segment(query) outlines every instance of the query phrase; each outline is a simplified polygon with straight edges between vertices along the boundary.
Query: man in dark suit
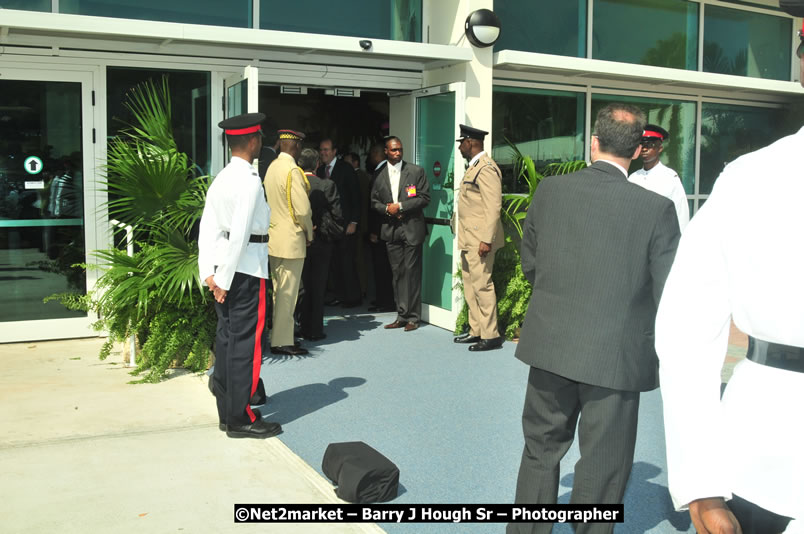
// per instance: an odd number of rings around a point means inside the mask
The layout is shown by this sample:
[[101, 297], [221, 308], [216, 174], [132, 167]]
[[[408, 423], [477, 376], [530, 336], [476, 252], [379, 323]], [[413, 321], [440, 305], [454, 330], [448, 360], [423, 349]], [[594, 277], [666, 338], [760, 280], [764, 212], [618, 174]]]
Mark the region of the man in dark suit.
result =
[[[645, 119], [641, 110], [627, 104], [611, 104], [599, 111], [591, 141], [591, 166], [570, 175], [550, 177], [541, 182], [535, 194], [524, 225], [521, 256], [523, 272], [534, 288], [515, 356], [531, 367], [522, 419], [525, 443], [516, 489], [516, 502], [548, 504], [557, 501], [560, 462], [574, 439], [577, 422], [581, 457], [575, 468], [571, 504], [621, 503], [633, 462], [640, 392], [658, 388], [658, 361], [654, 346], [654, 324], [658, 303], [674, 257], [680, 233], [673, 202], [627, 181], [627, 167], [639, 154]], [[551, 524], [508, 524], [508, 533], [551, 532]], [[612, 532], [612, 523], [576, 524], [578, 533]]]
[[344, 161], [337, 159], [337, 151], [331, 139], [323, 139], [318, 147], [322, 164], [316, 171], [318, 177], [330, 179], [335, 183], [340, 197], [345, 229], [343, 238], [337, 241], [333, 255], [333, 264], [334, 286], [338, 292], [337, 299], [346, 308], [360, 306], [362, 298], [356, 263], [356, 256], [358, 235], [357, 230], [361, 215], [360, 194], [358, 181], [352, 166]]
[[299, 166], [303, 169], [310, 184], [309, 195], [314, 232], [314, 239], [308, 247], [302, 274], [303, 293], [300, 298], [299, 311], [302, 337], [311, 341], [317, 341], [326, 338], [323, 328], [324, 297], [326, 289], [330, 260], [333, 248], [333, 238], [330, 234], [331, 222], [341, 223], [341, 208], [336, 186], [332, 181], [317, 177], [314, 172], [319, 162], [319, 153], [313, 149], [307, 148], [302, 150], [298, 160]]
[[367, 168], [371, 174], [369, 185], [369, 197], [366, 204], [368, 208], [367, 219], [367, 230], [369, 246], [371, 251], [374, 284], [375, 288], [375, 299], [372, 306], [368, 308], [368, 312], [391, 312], [396, 310], [392, 280], [392, 272], [388, 257], [386, 243], [380, 236], [382, 223], [385, 215], [377, 212], [371, 208], [371, 192], [374, 183], [381, 170], [387, 163], [385, 156], [383, 144], [377, 143], [371, 148], [367, 157]]
[[402, 161], [403, 149], [400, 139], [392, 136], [386, 139], [385, 152], [387, 163], [380, 171], [373, 184], [371, 194], [372, 210], [385, 216], [379, 235], [387, 243], [388, 257], [392, 269], [394, 294], [397, 307], [397, 319], [383, 328], [389, 329], [402, 328], [407, 332], [417, 329], [421, 313], [422, 245], [426, 235], [426, 229], [423, 211], [430, 201], [429, 186], [424, 170], [419, 166]]

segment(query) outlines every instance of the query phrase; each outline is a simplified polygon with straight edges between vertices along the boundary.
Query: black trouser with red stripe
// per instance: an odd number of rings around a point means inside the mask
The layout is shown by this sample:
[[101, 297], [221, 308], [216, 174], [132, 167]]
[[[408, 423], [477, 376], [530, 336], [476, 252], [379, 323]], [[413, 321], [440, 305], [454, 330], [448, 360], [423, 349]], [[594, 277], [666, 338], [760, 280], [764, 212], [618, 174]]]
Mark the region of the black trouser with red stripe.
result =
[[219, 422], [231, 425], [251, 424], [257, 418], [248, 403], [257, 388], [262, 360], [262, 340], [266, 317], [265, 280], [236, 272], [223, 304], [215, 303], [218, 318], [215, 355], [216, 359], [213, 373], [219, 418]]

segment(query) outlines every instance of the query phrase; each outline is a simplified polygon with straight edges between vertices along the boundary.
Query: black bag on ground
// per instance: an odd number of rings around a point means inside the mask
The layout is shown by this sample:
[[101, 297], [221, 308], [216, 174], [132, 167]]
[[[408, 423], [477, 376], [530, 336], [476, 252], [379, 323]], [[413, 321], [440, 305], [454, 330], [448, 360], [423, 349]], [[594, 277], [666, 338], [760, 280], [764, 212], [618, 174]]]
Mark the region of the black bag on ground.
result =
[[396, 465], [383, 455], [362, 441], [352, 442], [332, 443], [328, 445], [322, 463], [322, 469], [325, 475], [338, 487], [335, 491], [338, 497], [348, 502], [355, 503], [363, 503], [384, 502], [395, 498], [398, 492], [399, 476], [399, 470]]

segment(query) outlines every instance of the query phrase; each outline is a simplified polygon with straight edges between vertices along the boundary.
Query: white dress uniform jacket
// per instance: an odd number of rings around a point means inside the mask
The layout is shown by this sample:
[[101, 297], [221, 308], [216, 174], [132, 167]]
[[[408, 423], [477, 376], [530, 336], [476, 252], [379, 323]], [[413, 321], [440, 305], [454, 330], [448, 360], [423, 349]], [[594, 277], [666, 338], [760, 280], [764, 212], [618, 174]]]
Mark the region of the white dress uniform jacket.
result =
[[690, 219], [688, 202], [684, 188], [678, 175], [675, 171], [659, 162], [650, 170], [641, 169], [635, 172], [628, 177], [629, 181], [649, 190], [661, 195], [673, 201], [675, 206], [679, 224], [679, 229], [683, 232]]
[[804, 403], [804, 374], [770, 367], [745, 360], [737, 366], [721, 401], [719, 397], [721, 369], [727, 349], [730, 319], [746, 334], [761, 340], [800, 347], [804, 346], [804, 248], [800, 242], [804, 225], [804, 180], [801, 173], [801, 151], [804, 146], [804, 127], [797, 133], [730, 163], [717, 180], [712, 195], [684, 232], [659, 306], [656, 324], [656, 347], [659, 358], [667, 446], [669, 489], [677, 509], [698, 498], [738, 495], [772, 512], [799, 519], [804, 518], [804, 425], [800, 419]]
[[233, 157], [230, 163], [218, 174], [209, 188], [200, 225], [199, 242], [199, 273], [202, 281], [214, 274], [214, 282], [223, 289], [229, 290], [235, 271], [259, 278], [268, 278], [268, 249], [266, 243], [249, 243], [250, 235], [267, 235], [269, 226], [270, 210], [265, 198], [260, 178], [251, 164], [238, 157]]

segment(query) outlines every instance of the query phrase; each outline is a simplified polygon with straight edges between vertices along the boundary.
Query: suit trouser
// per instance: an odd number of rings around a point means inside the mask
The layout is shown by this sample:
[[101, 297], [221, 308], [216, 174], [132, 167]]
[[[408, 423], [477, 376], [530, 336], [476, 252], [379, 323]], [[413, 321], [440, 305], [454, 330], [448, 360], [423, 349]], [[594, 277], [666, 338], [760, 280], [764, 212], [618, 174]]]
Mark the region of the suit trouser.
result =
[[395, 307], [394, 299], [393, 278], [391, 267], [389, 261], [387, 247], [385, 241], [378, 239], [377, 243], [370, 243], [371, 251], [372, 254], [376, 305], [381, 308], [386, 307]]
[[304, 258], [295, 258], [291, 259], [269, 256], [274, 294], [273, 326], [271, 333], [271, 347], [294, 346], [294, 314], [304, 262]]
[[249, 404], [249, 400], [257, 390], [262, 360], [262, 341], [265, 318], [266, 303], [265, 296], [265, 280], [236, 272], [224, 303], [214, 302], [218, 319], [216, 335], [216, 360], [212, 376], [214, 392], [216, 396], [219, 418], [219, 422], [234, 425], [247, 424], [255, 421], [256, 417]]
[[301, 331], [306, 335], [319, 335], [323, 334], [324, 303], [327, 281], [328, 268], [333, 247], [333, 243], [320, 241], [318, 236], [308, 248], [307, 255], [304, 261], [302, 276], [302, 281], [304, 292], [300, 302], [300, 315]]
[[355, 303], [361, 301], [361, 291], [356, 262], [358, 241], [359, 237], [356, 231], [354, 234], [348, 235], [344, 234], [343, 238], [336, 242], [332, 260], [336, 283], [335, 287], [335, 291], [338, 298], [342, 303]]
[[497, 318], [497, 299], [494, 285], [492, 279], [492, 273], [494, 262], [495, 250], [490, 251], [484, 258], [479, 255], [476, 248], [469, 250], [461, 251], [462, 275], [465, 299], [469, 309], [469, 317], [470, 335], [479, 336], [483, 339], [493, 339], [499, 337]]
[[422, 252], [422, 244], [411, 245], [404, 241], [387, 242], [388, 259], [392, 269], [394, 296], [396, 302], [398, 315], [397, 320], [407, 322], [418, 323], [421, 316]]
[[[557, 501], [561, 460], [573, 442], [577, 422], [580, 458], [575, 467], [570, 504], [618, 504], [622, 501], [633, 462], [640, 393], [636, 392], [622, 391], [579, 383], [531, 366], [522, 419], [525, 444], [516, 487], [516, 504], [553, 504]], [[549, 533], [553, 527], [550, 523], [510, 523], [506, 533]], [[611, 533], [614, 527], [613, 523], [575, 524], [577, 533]]]

